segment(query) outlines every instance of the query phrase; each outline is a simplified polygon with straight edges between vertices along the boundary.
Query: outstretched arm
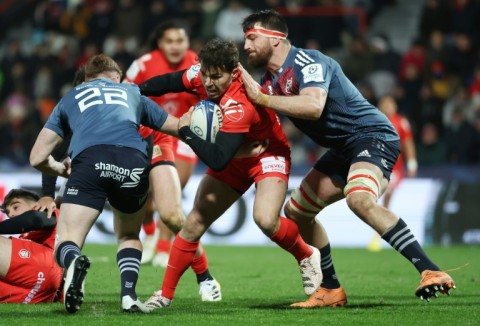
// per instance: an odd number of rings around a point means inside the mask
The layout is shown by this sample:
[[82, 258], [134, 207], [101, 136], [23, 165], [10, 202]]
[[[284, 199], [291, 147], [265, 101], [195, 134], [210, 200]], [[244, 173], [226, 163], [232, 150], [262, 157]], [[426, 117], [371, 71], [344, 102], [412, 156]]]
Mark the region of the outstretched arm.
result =
[[27, 232], [37, 230], [54, 227], [56, 224], [56, 217], [48, 218], [47, 216], [47, 212], [32, 211], [28, 211], [24, 213], [13, 218], [8, 219], [0, 223], [0, 234], [18, 234]]
[[159, 96], [163, 95], [167, 93], [174, 93], [188, 91], [183, 82], [182, 77], [185, 70], [167, 74], [165, 74], [156, 76], [149, 79], [139, 85], [140, 91], [142, 95], [149, 96]]

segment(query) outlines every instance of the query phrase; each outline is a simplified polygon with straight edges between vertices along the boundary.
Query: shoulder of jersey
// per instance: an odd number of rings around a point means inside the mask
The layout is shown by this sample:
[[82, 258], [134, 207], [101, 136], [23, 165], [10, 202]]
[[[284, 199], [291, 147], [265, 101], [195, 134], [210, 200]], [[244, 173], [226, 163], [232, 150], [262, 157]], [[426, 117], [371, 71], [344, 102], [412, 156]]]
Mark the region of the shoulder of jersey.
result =
[[315, 57], [311, 51], [301, 49], [297, 49], [294, 59], [294, 63], [299, 66], [302, 67], [315, 63]]

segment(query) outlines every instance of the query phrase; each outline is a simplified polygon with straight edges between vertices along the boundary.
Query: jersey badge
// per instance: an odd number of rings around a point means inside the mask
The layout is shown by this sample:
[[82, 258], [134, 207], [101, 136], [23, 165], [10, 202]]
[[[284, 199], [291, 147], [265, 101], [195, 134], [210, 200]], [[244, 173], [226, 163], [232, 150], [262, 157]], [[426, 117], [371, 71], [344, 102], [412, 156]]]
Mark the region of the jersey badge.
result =
[[315, 63], [317, 64], [312, 64], [308, 65], [301, 70], [301, 71], [303, 75], [303, 81], [304, 83], [313, 82], [324, 82], [323, 69], [321, 64]]
[[30, 257], [30, 253], [29, 251], [25, 249], [21, 249], [18, 253], [19, 257], [25, 259], [31, 258]]
[[236, 121], [240, 121], [244, 116], [244, 109], [242, 105], [237, 102], [232, 100], [233, 99], [229, 99], [222, 107], [224, 117], [228, 120], [236, 122]]

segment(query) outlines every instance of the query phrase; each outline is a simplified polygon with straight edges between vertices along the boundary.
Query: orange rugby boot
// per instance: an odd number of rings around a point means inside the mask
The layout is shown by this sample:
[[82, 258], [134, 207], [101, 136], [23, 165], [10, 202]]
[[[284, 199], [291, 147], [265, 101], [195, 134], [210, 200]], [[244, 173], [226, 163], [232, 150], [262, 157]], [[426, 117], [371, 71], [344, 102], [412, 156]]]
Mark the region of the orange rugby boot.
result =
[[347, 299], [345, 291], [342, 287], [335, 289], [328, 289], [320, 287], [305, 301], [292, 304], [289, 306], [296, 308], [305, 308], [328, 307], [332, 307], [343, 306], [347, 303]]

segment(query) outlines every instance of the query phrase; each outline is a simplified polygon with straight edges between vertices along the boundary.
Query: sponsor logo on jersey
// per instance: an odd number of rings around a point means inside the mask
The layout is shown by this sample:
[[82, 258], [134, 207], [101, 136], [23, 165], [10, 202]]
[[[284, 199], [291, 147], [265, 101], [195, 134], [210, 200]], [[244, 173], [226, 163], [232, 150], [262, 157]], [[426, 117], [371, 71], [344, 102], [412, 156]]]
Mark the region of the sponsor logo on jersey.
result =
[[291, 78], [287, 79], [285, 87], [285, 94], [290, 94], [293, 82], [293, 80], [294, 79]]
[[202, 64], [198, 64], [191, 66], [191, 68], [187, 71], [186, 75], [188, 80], [190, 81], [196, 77], [197, 77], [200, 71], [201, 65]]
[[321, 65], [322, 64], [314, 63], [316, 64], [311, 64], [304, 67], [301, 71], [303, 75], [303, 79], [304, 83], [313, 82], [324, 82], [323, 69]]
[[19, 257], [23, 259], [27, 259], [30, 258], [30, 253], [29, 251], [25, 249], [21, 249], [18, 253]]
[[43, 282], [46, 280], [44, 275], [43, 272], [39, 272], [37, 275], [37, 281], [36, 283], [27, 296], [24, 300], [23, 303], [26, 304], [30, 303], [35, 296], [39, 291], [41, 287]]
[[228, 120], [233, 121], [237, 121], [241, 120], [244, 116], [245, 112], [243, 106], [237, 102], [231, 99], [228, 99], [224, 105], [222, 105], [223, 112], [223, 116]]
[[274, 172], [278, 172], [284, 174], [286, 174], [286, 164], [285, 159], [284, 157], [276, 156], [269, 156], [271, 157], [266, 157], [261, 159], [260, 161], [262, 165], [262, 171], [263, 173]]

